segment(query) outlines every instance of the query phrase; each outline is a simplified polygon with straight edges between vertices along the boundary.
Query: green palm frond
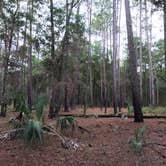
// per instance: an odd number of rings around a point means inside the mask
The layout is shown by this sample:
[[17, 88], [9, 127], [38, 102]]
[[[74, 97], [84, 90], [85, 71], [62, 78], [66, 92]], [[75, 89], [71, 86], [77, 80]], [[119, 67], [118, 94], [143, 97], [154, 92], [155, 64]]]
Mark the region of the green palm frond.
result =
[[57, 127], [61, 128], [60, 129], [60, 130], [64, 130], [65, 129], [70, 128], [74, 129], [76, 125], [75, 120], [73, 116], [69, 116], [65, 117], [66, 116], [61, 116], [60, 118], [59, 116], [57, 123]]
[[38, 121], [39, 121], [43, 118], [44, 114], [43, 115], [44, 107], [45, 107], [47, 103], [47, 99], [43, 97], [42, 97], [38, 99], [36, 105], [35, 104], [36, 112], [36, 116]]
[[136, 154], [141, 154], [143, 150], [144, 142], [145, 132], [146, 130], [146, 126], [142, 126], [144, 127], [138, 128], [135, 130], [134, 138], [131, 139], [129, 143], [130, 143], [130, 144], [134, 150]]
[[26, 101], [23, 94], [20, 92], [16, 92], [15, 96], [16, 108], [16, 112], [21, 112], [27, 115], [30, 113], [30, 109], [29, 111], [27, 104], [26, 103]]
[[35, 143], [42, 143], [42, 127], [39, 121], [31, 119], [30, 118], [26, 126], [25, 127], [25, 132], [24, 134], [26, 142], [30, 143], [30, 145], [34, 144]]

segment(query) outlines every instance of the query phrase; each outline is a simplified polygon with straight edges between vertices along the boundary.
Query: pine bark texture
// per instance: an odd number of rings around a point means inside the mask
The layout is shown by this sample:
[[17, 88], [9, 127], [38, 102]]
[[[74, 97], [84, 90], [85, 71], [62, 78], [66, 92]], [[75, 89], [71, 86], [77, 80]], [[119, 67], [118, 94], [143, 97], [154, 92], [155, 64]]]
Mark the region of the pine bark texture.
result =
[[134, 111], [134, 121], [137, 122], [143, 122], [143, 117], [141, 105], [140, 91], [139, 78], [139, 77], [137, 73], [136, 55], [136, 54], [134, 46], [133, 34], [132, 25], [130, 9], [129, 1], [127, 0], [125, 0], [125, 4], [126, 18], [127, 34], [128, 40], [129, 58], [130, 77], [131, 84], [132, 96]]

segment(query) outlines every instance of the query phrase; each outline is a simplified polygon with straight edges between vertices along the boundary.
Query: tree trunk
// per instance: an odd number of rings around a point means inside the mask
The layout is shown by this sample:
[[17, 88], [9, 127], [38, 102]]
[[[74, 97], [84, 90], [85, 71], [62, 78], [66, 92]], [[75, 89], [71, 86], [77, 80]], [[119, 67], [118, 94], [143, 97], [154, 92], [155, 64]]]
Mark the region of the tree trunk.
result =
[[165, 59], [165, 69], [166, 67], [166, 0], [164, 0], [164, 45]]
[[137, 122], [143, 122], [143, 117], [141, 105], [140, 94], [139, 76], [138, 76], [137, 72], [136, 55], [134, 46], [133, 33], [132, 26], [131, 15], [130, 11], [129, 0], [125, 0], [125, 3], [126, 19], [127, 32], [128, 40], [129, 58], [130, 77], [132, 92], [132, 96], [134, 111], [134, 121]]
[[[147, 8], [147, 4], [146, 0], [145, 1], [145, 15], [146, 19], [145, 17], [146, 24], [145, 22], [146, 26], [146, 34], [148, 46], [148, 50], [149, 62], [149, 85], [150, 105], [154, 106], [155, 104], [155, 95], [154, 80], [153, 68], [152, 61], [152, 55], [151, 48], [152, 32], [152, 18], [151, 18], [150, 17], [151, 21], [150, 29], [147, 27], [149, 26], [148, 23], [148, 19]], [[152, 14], [151, 16], [152, 17]]]
[[[30, 111], [32, 111], [32, 20], [30, 17], [30, 33], [29, 48], [29, 52], [28, 67], [29, 68], [28, 75], [28, 93], [27, 91], [28, 97], [28, 106]], [[34, 6], [33, 0], [31, 2], [31, 7], [30, 11], [29, 11], [32, 17], [33, 17], [33, 6], [34, 8], [33, 4]]]
[[117, 6], [116, 8], [117, 4], [117, 0], [114, 0], [113, 3], [113, 66], [112, 64], [113, 70], [112, 69], [113, 73], [113, 102], [114, 112], [116, 115], [117, 111], [118, 102], [117, 99], [117, 83], [116, 79], [117, 80], [116, 70], [116, 66], [117, 62], [116, 64], [117, 60], [116, 62], [117, 54], [117, 10], [116, 12]]
[[92, 70], [92, 66], [91, 51], [91, 31], [92, 17], [91, 19], [92, 15], [92, 0], [89, 0], [88, 4], [89, 6], [88, 5], [89, 9], [89, 54], [88, 52], [89, 58], [89, 77], [90, 91], [90, 103], [92, 107], [93, 104], [93, 85]]
[[106, 82], [107, 84], [106, 73], [106, 63], [105, 65], [106, 59], [105, 44], [105, 37], [106, 39], [105, 31], [106, 27], [104, 27], [103, 38], [103, 74], [104, 88], [104, 103], [105, 113], [107, 113], [107, 101], [106, 103], [107, 99], [107, 87]]
[[[53, 119], [52, 118], [54, 117], [55, 111], [55, 104], [54, 104], [56, 99], [55, 98], [55, 73], [54, 69], [52, 69], [51, 74], [51, 94], [49, 106], [49, 118]], [[53, 16], [54, 18], [53, 11], [53, 0], [50, 0], [50, 14], [51, 30], [51, 57], [54, 63], [55, 61], [55, 36], [54, 27], [54, 23]]]
[[[4, 41], [5, 39], [5, 53], [6, 55], [4, 61], [4, 69], [2, 90], [2, 96], [1, 107], [1, 111], [0, 115], [4, 117], [6, 116], [7, 106], [7, 81], [8, 69], [8, 65], [11, 52], [12, 43], [13, 39], [13, 35], [15, 27], [16, 21], [16, 17], [19, 7], [19, 5], [18, 0], [17, 1], [17, 7], [12, 17], [13, 17], [10, 33], [8, 35], [9, 35], [9, 39], [5, 38]], [[5, 22], [6, 32], [5, 32], [7, 36], [7, 28], [8, 29], [6, 21], [3, 22]]]
[[140, 39], [139, 48], [140, 46], [139, 50], [139, 54], [140, 66], [140, 89], [141, 103], [142, 103], [143, 96], [142, 93], [142, 0], [140, 0], [139, 4], [140, 2], [140, 16], [139, 14], [140, 18], [140, 28], [139, 26], [140, 34], [139, 35]]

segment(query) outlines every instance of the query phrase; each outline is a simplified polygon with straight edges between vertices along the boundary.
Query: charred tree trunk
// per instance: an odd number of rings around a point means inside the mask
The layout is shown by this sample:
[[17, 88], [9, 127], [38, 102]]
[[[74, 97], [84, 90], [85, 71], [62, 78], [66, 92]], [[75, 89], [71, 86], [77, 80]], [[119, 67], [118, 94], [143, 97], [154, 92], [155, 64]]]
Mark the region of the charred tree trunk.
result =
[[125, 0], [125, 3], [126, 19], [127, 32], [128, 40], [129, 58], [130, 77], [131, 80], [132, 96], [134, 111], [134, 121], [137, 122], [143, 122], [143, 117], [141, 105], [140, 92], [139, 77], [137, 73], [136, 55], [134, 47], [133, 33], [132, 26], [131, 15], [130, 11], [129, 0]]
[[166, 67], [166, 0], [164, 0], [164, 45], [165, 59], [165, 69]]

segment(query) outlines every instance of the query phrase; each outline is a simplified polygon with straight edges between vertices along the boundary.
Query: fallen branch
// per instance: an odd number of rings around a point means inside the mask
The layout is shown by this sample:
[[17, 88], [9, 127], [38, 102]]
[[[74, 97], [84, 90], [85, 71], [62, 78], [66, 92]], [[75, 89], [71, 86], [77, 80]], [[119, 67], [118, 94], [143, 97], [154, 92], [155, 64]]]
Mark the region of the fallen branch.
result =
[[78, 129], [80, 129], [81, 133], [88, 132], [86, 133], [91, 134], [91, 132], [90, 131], [86, 129], [81, 126], [78, 126]]
[[74, 149], [74, 150], [78, 149], [79, 145], [77, 143], [70, 139], [62, 135], [58, 130], [51, 126], [45, 126], [41, 129], [43, 129], [43, 133], [48, 133], [46, 134], [57, 136], [60, 138], [62, 145], [65, 149]]
[[0, 137], [0, 141], [9, 140], [15, 139], [15, 138], [23, 136], [24, 130], [24, 128], [17, 128], [19, 129], [6, 130], [8, 131], [1, 132]]

